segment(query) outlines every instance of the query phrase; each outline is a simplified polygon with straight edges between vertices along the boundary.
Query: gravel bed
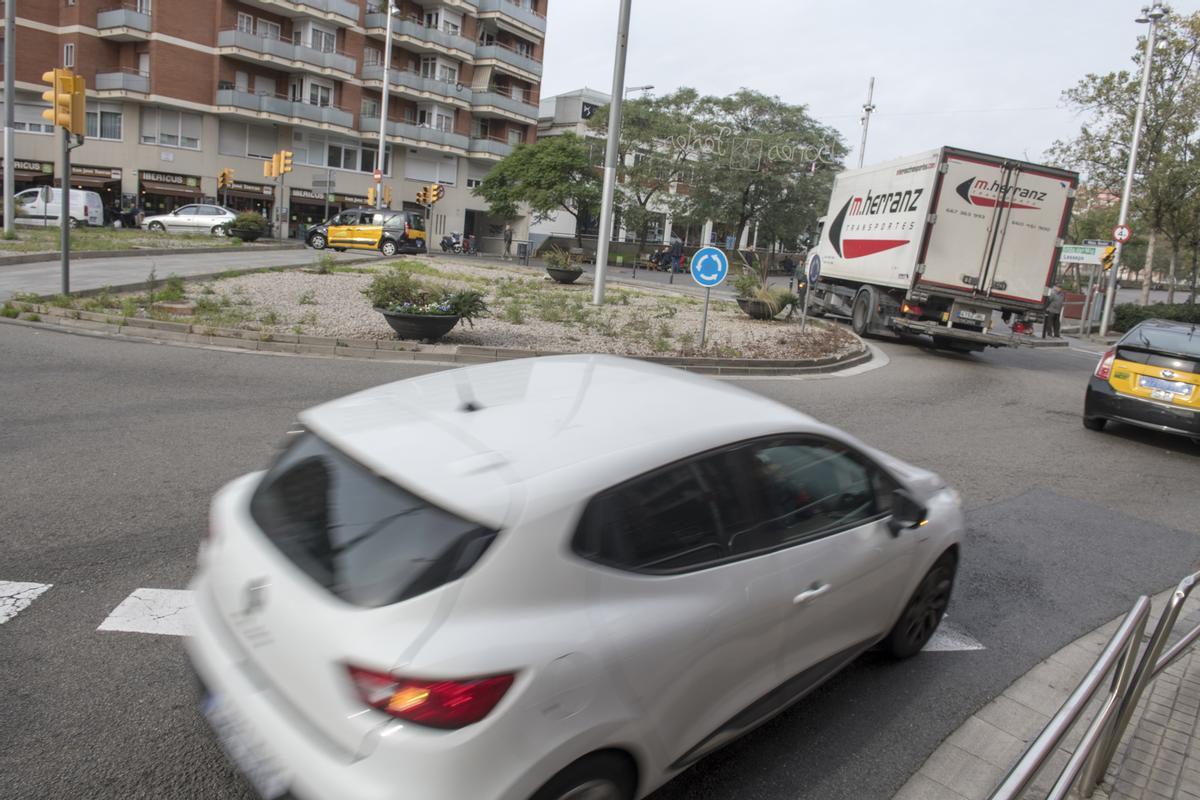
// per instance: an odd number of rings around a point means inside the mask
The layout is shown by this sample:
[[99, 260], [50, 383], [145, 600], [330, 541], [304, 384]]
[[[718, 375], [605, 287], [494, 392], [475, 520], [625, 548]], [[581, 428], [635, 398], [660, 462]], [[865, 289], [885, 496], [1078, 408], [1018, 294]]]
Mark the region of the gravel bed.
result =
[[[490, 313], [470, 326], [462, 322], [438, 343], [564, 352], [587, 352], [635, 355], [697, 355], [703, 301], [692, 296], [610, 287], [608, 306], [591, 307], [591, 285], [561, 285], [531, 271], [436, 259], [407, 259], [424, 282], [485, 291]], [[340, 338], [389, 339], [396, 337], [379, 313], [373, 310], [362, 293], [373, 277], [369, 274], [286, 271], [251, 274], [185, 286], [189, 301], [217, 301], [230, 311], [227, 320], [209, 316], [212, 325]], [[812, 321], [801, 335], [797, 319], [764, 321], [750, 319], [732, 301], [712, 301], [703, 355], [754, 358], [804, 358], [851, 354], [859, 349], [858, 339], [840, 327]]]

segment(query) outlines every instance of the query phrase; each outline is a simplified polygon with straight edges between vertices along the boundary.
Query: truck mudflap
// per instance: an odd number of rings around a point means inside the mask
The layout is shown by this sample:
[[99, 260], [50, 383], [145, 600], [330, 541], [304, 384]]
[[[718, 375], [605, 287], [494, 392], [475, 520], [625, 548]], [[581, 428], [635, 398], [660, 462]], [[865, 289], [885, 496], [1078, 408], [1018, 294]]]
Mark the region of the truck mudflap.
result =
[[1052, 338], [1044, 339], [1026, 334], [976, 332], [959, 328], [947, 327], [934, 321], [919, 321], [893, 316], [888, 323], [897, 332], [909, 334], [922, 334], [941, 339], [986, 347], [1061, 347], [1069, 345], [1063, 338]]

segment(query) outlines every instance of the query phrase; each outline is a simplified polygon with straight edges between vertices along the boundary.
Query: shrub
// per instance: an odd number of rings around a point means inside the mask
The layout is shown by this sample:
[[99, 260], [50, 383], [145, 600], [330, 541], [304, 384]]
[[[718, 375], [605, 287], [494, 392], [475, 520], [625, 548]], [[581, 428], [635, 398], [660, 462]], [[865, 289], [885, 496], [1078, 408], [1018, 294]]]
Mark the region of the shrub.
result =
[[234, 221], [228, 225], [229, 234], [246, 242], [253, 242], [265, 234], [267, 226], [266, 218], [256, 212], [244, 212], [237, 215]]
[[399, 266], [393, 266], [390, 270], [376, 275], [363, 292], [374, 308], [390, 308], [397, 305], [422, 305], [428, 302], [428, 292], [422, 283], [409, 272]]
[[1174, 304], [1170, 305], [1159, 303], [1146, 306], [1142, 306], [1130, 303], [1116, 305], [1114, 312], [1114, 328], [1119, 331], [1128, 331], [1137, 324], [1148, 319], [1161, 319], [1182, 322], [1200, 324], [1200, 304]]
[[563, 249], [559, 247], [551, 247], [542, 256], [547, 267], [554, 269], [581, 272], [582, 268], [578, 265], [574, 263], [573, 258], [568, 250]]
[[484, 293], [469, 289], [448, 293], [442, 298], [450, 307], [453, 313], [458, 315], [472, 327], [474, 318], [485, 315], [488, 310], [484, 300]]
[[177, 302], [185, 299], [184, 279], [176, 274], [172, 273], [167, 278], [161, 291], [157, 293], [156, 298], [158, 300], [170, 302]]
[[3, 307], [0, 307], [0, 316], [11, 319], [15, 319], [19, 317], [20, 311], [15, 307], [10, 304], [5, 303]]

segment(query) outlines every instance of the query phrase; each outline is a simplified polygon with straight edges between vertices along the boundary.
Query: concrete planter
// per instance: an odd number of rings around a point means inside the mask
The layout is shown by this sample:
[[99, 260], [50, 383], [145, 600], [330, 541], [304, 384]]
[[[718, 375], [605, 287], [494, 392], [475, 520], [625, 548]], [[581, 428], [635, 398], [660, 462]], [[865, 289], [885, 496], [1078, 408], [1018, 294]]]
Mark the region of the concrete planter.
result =
[[432, 342], [436, 341], [453, 329], [460, 319], [458, 315], [424, 314], [408, 314], [392, 312], [377, 308], [400, 339], [414, 339], [426, 342]]
[[737, 302], [742, 311], [754, 319], [760, 319], [764, 320], [773, 319], [782, 309], [773, 309], [769, 303], [755, 299], [738, 297]]
[[582, 274], [582, 270], [575, 270], [546, 267], [546, 272], [557, 282], [561, 284], [571, 284], [577, 281]]

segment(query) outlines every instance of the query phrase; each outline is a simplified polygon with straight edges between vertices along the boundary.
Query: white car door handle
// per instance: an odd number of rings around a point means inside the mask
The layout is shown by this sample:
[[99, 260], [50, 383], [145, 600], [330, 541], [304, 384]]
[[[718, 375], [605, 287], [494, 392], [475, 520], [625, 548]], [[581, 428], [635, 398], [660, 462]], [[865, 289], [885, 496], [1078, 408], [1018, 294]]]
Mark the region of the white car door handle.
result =
[[832, 587], [828, 584], [816, 586], [795, 596], [793, 600], [793, 605], [802, 605], [826, 593]]

